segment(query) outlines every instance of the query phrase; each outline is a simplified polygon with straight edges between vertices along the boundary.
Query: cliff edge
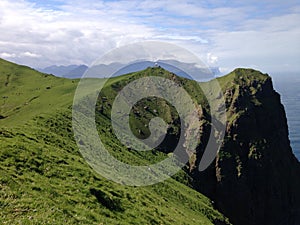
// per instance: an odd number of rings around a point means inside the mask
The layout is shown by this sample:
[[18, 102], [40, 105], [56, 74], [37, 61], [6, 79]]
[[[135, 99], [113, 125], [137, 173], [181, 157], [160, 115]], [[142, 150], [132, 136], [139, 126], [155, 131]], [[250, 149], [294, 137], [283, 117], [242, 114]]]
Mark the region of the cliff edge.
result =
[[[300, 164], [294, 155], [290, 146], [286, 114], [280, 100], [280, 96], [273, 88], [271, 77], [251, 69], [237, 69], [226, 76], [218, 78], [225, 95], [228, 120], [225, 137], [223, 144], [215, 161], [206, 171], [200, 172], [196, 169], [191, 172], [193, 178], [193, 184], [196, 189], [214, 200], [216, 208], [228, 216], [231, 222], [236, 225], [293, 225], [300, 224]], [[197, 157], [200, 158], [201, 148]]]

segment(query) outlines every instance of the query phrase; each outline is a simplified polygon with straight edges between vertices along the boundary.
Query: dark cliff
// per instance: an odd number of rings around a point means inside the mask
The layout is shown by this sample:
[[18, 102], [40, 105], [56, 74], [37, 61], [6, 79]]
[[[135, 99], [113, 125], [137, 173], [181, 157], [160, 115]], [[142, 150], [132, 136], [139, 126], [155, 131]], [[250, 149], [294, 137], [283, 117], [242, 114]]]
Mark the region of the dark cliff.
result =
[[[160, 68], [149, 68], [146, 70], [128, 77], [128, 80], [122, 79], [104, 89], [103, 96], [99, 96], [99, 103], [97, 107], [97, 111], [109, 118], [113, 97], [109, 97], [112, 93], [116, 94], [119, 90], [133, 79], [150, 75], [164, 76], [183, 86], [189, 93], [202, 107], [200, 113], [202, 117], [201, 130], [202, 135], [197, 150], [196, 155], [191, 157], [189, 163], [185, 169], [189, 176], [192, 187], [212, 199], [216, 208], [224, 214], [235, 225], [300, 225], [300, 164], [293, 154], [289, 141], [286, 115], [280, 100], [280, 96], [273, 88], [271, 77], [258, 71], [250, 69], [237, 69], [226, 76], [217, 79], [223, 91], [225, 100], [227, 119], [225, 136], [220, 150], [214, 162], [203, 172], [199, 172], [198, 168], [210, 133], [210, 110], [202, 92], [194, 81], [179, 77]], [[167, 104], [161, 99], [153, 99], [144, 100], [135, 105], [132, 111], [131, 129], [138, 138], [147, 138], [150, 132], [147, 125], [152, 117], [161, 116], [170, 126], [164, 142], [155, 149], [167, 153], [171, 153], [178, 142], [179, 126], [180, 121], [175, 108]], [[188, 135], [194, 131], [189, 130]]]
[[[284, 108], [280, 101], [280, 96], [273, 88], [271, 78], [267, 75], [251, 69], [237, 69], [226, 76], [217, 79], [224, 93], [227, 117], [226, 133], [222, 146], [213, 164], [203, 172], [199, 172], [198, 167], [205, 148], [205, 144], [210, 134], [210, 113], [202, 93], [192, 81], [178, 77], [160, 68], [150, 68], [128, 79], [138, 78], [140, 76], [154, 75], [165, 76], [183, 86], [195, 100], [199, 101], [202, 106], [202, 134], [196, 157], [192, 159], [186, 169], [191, 177], [191, 182], [193, 187], [213, 200], [216, 208], [227, 216], [234, 225], [274, 225], [278, 224], [293, 225], [300, 224], [300, 164], [293, 154], [288, 137], [287, 121]], [[168, 153], [173, 151], [172, 146], [176, 145], [178, 140], [179, 120], [174, 108], [165, 104], [160, 99], [153, 99], [148, 102], [141, 101], [133, 111], [132, 129], [135, 134], [141, 138], [146, 138], [150, 130], [143, 124], [148, 124], [151, 117], [160, 116], [171, 125], [165, 140], [156, 150]], [[127, 83], [118, 82], [110, 86], [106, 93], [114, 93]], [[99, 111], [109, 116], [110, 101], [103, 102]], [[151, 112], [158, 106], [158, 110], [154, 116]]]
[[[280, 96], [273, 88], [271, 78], [267, 75], [251, 69], [237, 69], [228, 75], [219, 79], [226, 99], [226, 108], [228, 119], [224, 141], [217, 157], [213, 164], [202, 173], [195, 169], [191, 172], [194, 187], [211, 198], [215, 203], [216, 208], [228, 216], [234, 225], [293, 225], [300, 224], [300, 164], [293, 154], [288, 137], [287, 121], [284, 108], [280, 101]], [[200, 153], [196, 162], [200, 163]]]

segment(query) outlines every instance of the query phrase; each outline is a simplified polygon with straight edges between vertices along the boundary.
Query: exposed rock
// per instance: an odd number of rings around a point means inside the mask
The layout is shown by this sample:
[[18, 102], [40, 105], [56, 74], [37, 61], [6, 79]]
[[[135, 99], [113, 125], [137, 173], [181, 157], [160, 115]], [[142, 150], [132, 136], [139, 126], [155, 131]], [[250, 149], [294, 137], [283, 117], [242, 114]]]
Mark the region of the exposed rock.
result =
[[[201, 173], [195, 168], [191, 173], [194, 179], [194, 187], [214, 200], [216, 207], [227, 216], [233, 224], [238, 225], [300, 225], [300, 164], [293, 154], [288, 137], [287, 121], [283, 105], [281, 104], [279, 94], [274, 91], [270, 77], [253, 70], [238, 69], [220, 80], [223, 87], [227, 87], [224, 91], [228, 116], [228, 123], [225, 138], [221, 149], [214, 163], [205, 171]], [[204, 143], [199, 149], [197, 163], [205, 146]]]

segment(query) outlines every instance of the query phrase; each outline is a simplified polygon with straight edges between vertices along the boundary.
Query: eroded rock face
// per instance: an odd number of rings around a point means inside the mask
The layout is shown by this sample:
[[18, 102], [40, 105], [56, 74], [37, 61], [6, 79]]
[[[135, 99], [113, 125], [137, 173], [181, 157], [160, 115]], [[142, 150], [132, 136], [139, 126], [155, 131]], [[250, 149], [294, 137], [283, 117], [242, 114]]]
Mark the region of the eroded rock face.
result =
[[[274, 225], [278, 224], [293, 225], [300, 224], [300, 164], [293, 154], [288, 137], [287, 121], [283, 105], [281, 104], [279, 94], [274, 91], [270, 77], [253, 70], [238, 69], [220, 80], [224, 90], [228, 117], [228, 121], [225, 138], [221, 149], [214, 163], [204, 172], [200, 172], [195, 168], [191, 173], [194, 179], [193, 184], [195, 188], [214, 200], [216, 208], [228, 216], [233, 224], [242, 225]], [[204, 146], [200, 146], [196, 163], [200, 161]]]
[[[189, 93], [204, 108], [197, 110], [201, 120], [200, 132], [201, 136], [196, 152], [189, 151], [189, 146], [184, 143], [187, 150], [186, 154], [190, 156], [189, 164], [186, 168], [187, 173], [192, 177], [191, 182], [194, 188], [206, 195], [213, 200], [216, 208], [227, 216], [234, 225], [300, 225], [300, 164], [293, 154], [288, 137], [288, 130], [286, 117], [283, 105], [281, 104], [279, 94], [274, 91], [270, 77], [257, 71], [249, 69], [238, 69], [219, 79], [224, 95], [228, 122], [226, 128], [226, 132], [222, 147], [212, 165], [203, 172], [199, 172], [198, 168], [211, 131], [209, 110], [202, 93], [196, 82], [181, 78], [159, 68], [149, 68], [142, 73], [136, 74], [126, 80], [121, 80], [103, 89], [103, 96], [99, 96], [99, 103], [96, 109], [103, 115], [109, 118], [111, 106], [113, 102], [112, 96], [117, 94], [130, 80], [151, 75], [163, 76], [183, 86]], [[174, 148], [178, 143], [180, 132], [180, 119], [175, 108], [158, 98], [140, 100], [132, 109], [131, 128], [134, 134], [141, 139], [146, 138], [150, 135], [148, 125], [151, 118], [161, 116], [170, 126], [165, 139], [155, 150], [167, 153], [173, 152]], [[194, 127], [192, 123], [185, 134], [186, 141], [194, 136]]]

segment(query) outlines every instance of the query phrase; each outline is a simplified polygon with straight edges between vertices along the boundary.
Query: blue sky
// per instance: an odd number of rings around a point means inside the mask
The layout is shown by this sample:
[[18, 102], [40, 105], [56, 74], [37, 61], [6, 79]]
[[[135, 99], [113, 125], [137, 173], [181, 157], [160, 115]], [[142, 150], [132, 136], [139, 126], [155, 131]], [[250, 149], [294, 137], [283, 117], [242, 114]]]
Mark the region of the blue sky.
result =
[[60, 65], [75, 64], [89, 64], [106, 52], [114, 48], [138, 41], [151, 40], [165, 41], [179, 45], [193, 52], [204, 62], [210, 66], [219, 66], [225, 73], [236, 67], [251, 67], [270, 73], [274, 71], [300, 71], [300, 1], [290, 1], [268, 0], [262, 1], [210, 0], [206, 1], [198, 0], [185, 1], [169, 0], [126, 0], [122, 1], [86, 0], [53, 0], [49, 1], [23, 0], [10, 1], [6, 0], [0, 0], [0, 57], [19, 63], [25, 64], [35, 67], [43, 67], [54, 64]]

